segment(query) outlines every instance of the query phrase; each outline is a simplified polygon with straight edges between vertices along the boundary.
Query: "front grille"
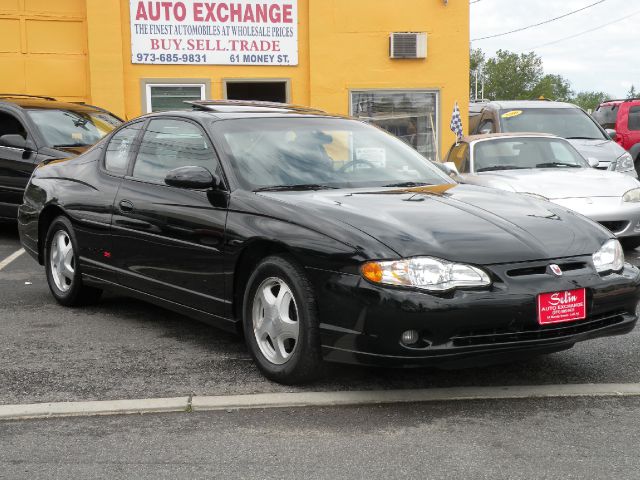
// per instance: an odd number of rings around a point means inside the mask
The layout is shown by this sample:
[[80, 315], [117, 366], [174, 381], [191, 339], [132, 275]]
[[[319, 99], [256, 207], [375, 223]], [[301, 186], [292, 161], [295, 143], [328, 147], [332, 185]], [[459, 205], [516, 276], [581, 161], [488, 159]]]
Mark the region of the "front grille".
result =
[[614, 233], [622, 231], [628, 227], [629, 223], [628, 221], [599, 221], [600, 224]]
[[452, 342], [455, 347], [498, 344], [531, 340], [538, 340], [559, 338], [587, 332], [614, 325], [624, 321], [624, 311], [591, 317], [585, 320], [562, 324], [543, 326], [530, 330], [516, 331], [505, 329], [498, 329], [463, 332], [452, 338]]
[[[509, 270], [507, 271], [507, 275], [511, 277], [518, 277], [532, 275], [541, 275], [547, 273], [548, 264], [539, 265], [530, 267], [526, 267]], [[564, 272], [579, 270], [587, 267], [587, 264], [584, 262], [570, 262], [564, 263], [558, 262], [557, 264], [561, 269]]]

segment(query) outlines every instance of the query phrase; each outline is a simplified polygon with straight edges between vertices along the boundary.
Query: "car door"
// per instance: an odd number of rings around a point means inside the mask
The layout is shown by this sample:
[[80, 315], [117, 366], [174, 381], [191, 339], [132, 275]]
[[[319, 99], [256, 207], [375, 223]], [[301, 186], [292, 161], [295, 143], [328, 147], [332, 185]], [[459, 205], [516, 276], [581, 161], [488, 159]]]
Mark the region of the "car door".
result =
[[[35, 144], [24, 125], [15, 114], [0, 108], [0, 218], [16, 219], [17, 209], [22, 202], [25, 188], [37, 162], [37, 153]], [[17, 146], [7, 141], [7, 137], [3, 140], [4, 135], [18, 136], [24, 139], [24, 146]]]
[[220, 316], [226, 316], [228, 303], [224, 301], [223, 259], [223, 246], [227, 213], [226, 201], [219, 201], [221, 196], [212, 191], [178, 188], [166, 185], [163, 180], [170, 170], [184, 166], [202, 166], [221, 177], [221, 167], [210, 140], [200, 125], [187, 119], [165, 116], [152, 118], [146, 126], [134, 161], [127, 176], [123, 179], [116, 198], [112, 225], [113, 237], [112, 259], [119, 270], [119, 284], [166, 300]]
[[67, 190], [65, 210], [74, 222], [78, 244], [80, 260], [84, 274], [93, 277], [111, 282], [117, 282], [117, 271], [111, 258], [113, 249], [111, 229], [115, 198], [121, 183], [128, 170], [129, 164], [136, 150], [137, 142], [141, 134], [144, 121], [138, 121], [124, 126], [103, 142], [85, 154], [84, 169], [76, 175], [83, 175], [79, 179], [86, 188]]

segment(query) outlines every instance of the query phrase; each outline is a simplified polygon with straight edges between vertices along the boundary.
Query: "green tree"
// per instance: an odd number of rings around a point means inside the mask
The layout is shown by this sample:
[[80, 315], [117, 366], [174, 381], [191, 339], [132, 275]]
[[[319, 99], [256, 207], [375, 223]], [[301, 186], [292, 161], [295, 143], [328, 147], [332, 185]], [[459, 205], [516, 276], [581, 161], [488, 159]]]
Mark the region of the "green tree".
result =
[[485, 96], [491, 100], [500, 99], [504, 100], [519, 99], [531, 99], [534, 88], [542, 81], [544, 75], [542, 61], [534, 52], [518, 54], [504, 50], [497, 50], [495, 57], [486, 60], [484, 68], [485, 80]]
[[[483, 76], [483, 72], [484, 66], [486, 59], [484, 52], [480, 49], [472, 49], [470, 52], [470, 74], [469, 78], [470, 92], [470, 98], [474, 98], [477, 96], [479, 99], [480, 93]], [[476, 73], [478, 71], [478, 92], [475, 91]]]
[[637, 98], [638, 96], [634, 85], [631, 85], [629, 92], [627, 94], [627, 98]]
[[599, 92], [583, 91], [578, 93], [572, 98], [571, 98], [570, 102], [575, 104], [587, 111], [592, 111], [596, 109], [598, 105], [606, 100], [611, 98], [611, 96], [604, 92]]
[[571, 90], [570, 82], [560, 75], [548, 74], [541, 78], [537, 85], [533, 89], [530, 98], [536, 98], [543, 97], [552, 100], [556, 100], [569, 101], [569, 100], [573, 93]]

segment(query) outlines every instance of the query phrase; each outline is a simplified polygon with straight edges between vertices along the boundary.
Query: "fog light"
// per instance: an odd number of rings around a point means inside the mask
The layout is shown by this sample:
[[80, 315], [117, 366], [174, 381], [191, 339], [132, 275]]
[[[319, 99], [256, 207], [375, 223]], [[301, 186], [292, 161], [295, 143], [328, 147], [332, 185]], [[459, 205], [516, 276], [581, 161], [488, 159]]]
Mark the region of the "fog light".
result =
[[417, 343], [419, 339], [419, 335], [417, 331], [415, 330], [408, 330], [404, 332], [403, 333], [401, 339], [402, 343], [406, 345], [411, 345]]

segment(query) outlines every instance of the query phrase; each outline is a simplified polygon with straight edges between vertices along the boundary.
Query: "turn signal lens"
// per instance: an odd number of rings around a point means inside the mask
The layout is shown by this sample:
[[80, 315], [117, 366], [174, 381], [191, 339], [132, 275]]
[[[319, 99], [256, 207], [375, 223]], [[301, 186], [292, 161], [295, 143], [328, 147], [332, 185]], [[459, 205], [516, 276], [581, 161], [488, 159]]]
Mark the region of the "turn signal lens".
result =
[[363, 277], [372, 282], [376, 283], [380, 283], [383, 278], [382, 268], [379, 262], [369, 262], [364, 264], [361, 268], [361, 270]]
[[364, 278], [374, 283], [399, 286], [413, 287], [433, 291], [445, 291], [460, 287], [483, 287], [491, 285], [491, 281], [487, 273], [480, 269], [470, 265], [455, 263], [431, 257], [415, 257], [406, 260], [390, 261], [374, 261], [363, 264], [361, 268], [361, 273]]

